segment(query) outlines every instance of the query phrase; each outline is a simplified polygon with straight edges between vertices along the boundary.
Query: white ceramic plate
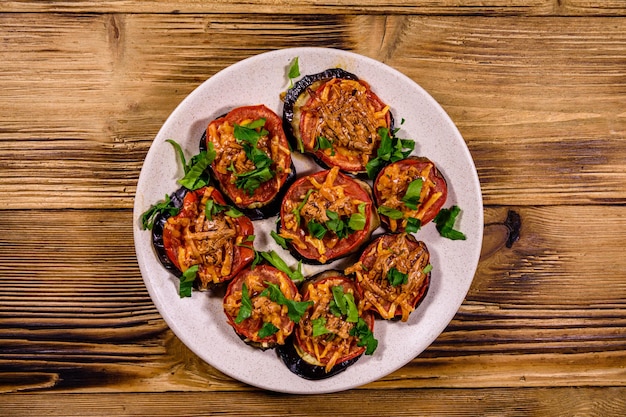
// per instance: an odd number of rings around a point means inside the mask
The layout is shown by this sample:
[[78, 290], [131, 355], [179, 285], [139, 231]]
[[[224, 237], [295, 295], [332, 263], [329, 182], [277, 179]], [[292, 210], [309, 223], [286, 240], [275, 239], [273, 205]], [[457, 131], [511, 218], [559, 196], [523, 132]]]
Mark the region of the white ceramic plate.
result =
[[[411, 79], [382, 63], [354, 53], [324, 48], [293, 48], [261, 54], [236, 63], [213, 76], [185, 98], [166, 121], [156, 137], [147, 155], [139, 178], [134, 206], [134, 238], [139, 267], [152, 300], [171, 329], [195, 354], [225, 374], [256, 387], [287, 393], [328, 393], [352, 388], [380, 379], [408, 363], [429, 346], [445, 328], [458, 310], [470, 286], [478, 263], [483, 231], [483, 209], [479, 182], [473, 161], [463, 139], [454, 124], [436, 101]], [[374, 333], [380, 344], [374, 355], [362, 357], [344, 372], [327, 379], [316, 381], [305, 380], [290, 372], [274, 351], [260, 351], [244, 344], [227, 323], [223, 312], [220, 293], [194, 292], [191, 298], [178, 298], [178, 280], [161, 266], [151, 245], [150, 231], [141, 230], [140, 215], [151, 206], [178, 188], [176, 181], [183, 174], [172, 146], [165, 140], [173, 139], [182, 145], [188, 156], [197, 155], [199, 138], [210, 121], [237, 106], [264, 104], [282, 116], [280, 96], [289, 86], [288, 67], [295, 57], [299, 58], [300, 73], [304, 75], [316, 73], [332, 67], [341, 67], [367, 81], [378, 96], [390, 105], [397, 124], [405, 119], [397, 136], [416, 140], [415, 154], [428, 157], [436, 164], [448, 181], [449, 193], [445, 208], [457, 204], [463, 210], [456, 227], [467, 235], [466, 241], [453, 241], [440, 237], [432, 223], [425, 225], [416, 235], [429, 246], [433, 268], [431, 285], [426, 298], [406, 323], [376, 321]], [[275, 218], [255, 222], [256, 250], [275, 250], [294, 268], [297, 262], [268, 236], [275, 227]], [[319, 169], [311, 160], [295, 154], [296, 170], [301, 174]], [[343, 269], [349, 259], [324, 266], [304, 266], [305, 275], [329, 268]]]

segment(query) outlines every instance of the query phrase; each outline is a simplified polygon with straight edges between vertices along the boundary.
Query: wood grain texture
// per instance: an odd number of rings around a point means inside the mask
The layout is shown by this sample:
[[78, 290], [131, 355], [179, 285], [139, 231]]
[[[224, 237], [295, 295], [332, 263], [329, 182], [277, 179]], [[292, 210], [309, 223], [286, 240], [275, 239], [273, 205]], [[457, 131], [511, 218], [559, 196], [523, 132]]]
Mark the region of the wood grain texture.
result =
[[[626, 388], [599, 389], [595, 388], [543, 388], [518, 390], [508, 389], [454, 390], [437, 389], [425, 390], [370, 390], [364, 395], [363, 391], [357, 390], [334, 394], [306, 396], [281, 396], [263, 392], [187, 393], [148, 394], [140, 397], [132, 394], [97, 394], [85, 395], [65, 394], [55, 395], [53, 401], [46, 395], [25, 394], [4, 396], [5, 416], [10, 417], [41, 415], [88, 416], [122, 415], [126, 416], [147, 415], [156, 417], [178, 415], [211, 416], [273, 416], [354, 416], [356, 403], [360, 408], [359, 415], [370, 416], [384, 415], [405, 416], [477, 416], [493, 417], [548, 416], [555, 417], [564, 416], [619, 416], [626, 412]], [[394, 405], [391, 412], [390, 404]]]
[[[502, 229], [508, 208], [486, 208], [485, 247], [474, 282], [461, 308], [444, 333], [425, 352], [404, 368], [368, 386], [373, 389], [423, 387], [458, 388], [479, 387], [626, 386], [626, 259], [621, 256], [626, 219], [620, 207], [560, 206], [516, 209], [523, 221], [519, 239], [510, 249], [505, 246], [507, 235]], [[0, 218], [1, 230], [20, 230], [20, 234], [4, 235], [0, 238], [0, 269], [4, 274], [0, 286], [0, 388], [10, 392], [48, 390], [60, 392], [83, 391], [131, 391], [141, 384], [143, 391], [226, 391], [250, 389], [220, 373], [195, 356], [168, 330], [147, 294], [134, 257], [130, 210], [35, 211], [26, 209]], [[614, 227], [606, 229], [588, 218], [601, 218]], [[29, 254], [16, 260], [15, 254]]]
[[[256, 15], [86, 15], [77, 20], [73, 15], [0, 14], [4, 47], [0, 54], [6, 66], [1, 74], [0, 109], [0, 208], [130, 208], [141, 163], [158, 129], [177, 104], [206, 78], [240, 59], [272, 49], [306, 45], [345, 48], [376, 58], [407, 74], [438, 100], [460, 129], [475, 159], [486, 204], [620, 204], [626, 202], [626, 116], [625, 109], [626, 85], [626, 18], [570, 19], [384, 16], [319, 16], [313, 21], [297, 16], [282, 16], [270, 21]], [[42, 169], [31, 170], [33, 163]]]

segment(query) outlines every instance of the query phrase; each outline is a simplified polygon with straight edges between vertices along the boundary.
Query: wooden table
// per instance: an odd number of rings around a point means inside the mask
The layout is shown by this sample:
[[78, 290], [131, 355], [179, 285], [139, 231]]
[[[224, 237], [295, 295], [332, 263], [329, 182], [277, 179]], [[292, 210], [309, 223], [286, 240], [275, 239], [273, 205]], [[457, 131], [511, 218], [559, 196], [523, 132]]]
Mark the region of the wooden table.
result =
[[[0, 389], [0, 414], [7, 416], [36, 415], [378, 415], [626, 415], [626, 29], [626, 2], [619, 0], [422, 0], [300, 1], [289, 0], [209, 1], [7, 1], [0, 4]], [[399, 371], [361, 388], [333, 394], [306, 396], [275, 394], [252, 388], [219, 373], [188, 350], [166, 326], [145, 289], [135, 257], [132, 232], [132, 209], [139, 169], [158, 130], [175, 106], [204, 80], [237, 61], [262, 52], [296, 46], [321, 46], [350, 50], [379, 60], [401, 71], [425, 88], [446, 110], [460, 130], [474, 158], [482, 186], [485, 221], [483, 253], [472, 286], [457, 315], [432, 346]], [[510, 229], [505, 221], [514, 212], [521, 218], [520, 239], [507, 246]]]

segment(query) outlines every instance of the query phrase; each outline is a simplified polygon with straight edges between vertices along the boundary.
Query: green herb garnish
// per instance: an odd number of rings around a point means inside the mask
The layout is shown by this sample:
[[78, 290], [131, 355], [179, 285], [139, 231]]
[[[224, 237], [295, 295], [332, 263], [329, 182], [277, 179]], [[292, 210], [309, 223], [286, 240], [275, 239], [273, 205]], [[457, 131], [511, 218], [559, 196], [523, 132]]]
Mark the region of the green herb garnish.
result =
[[222, 212], [226, 215], [233, 218], [237, 218], [243, 216], [242, 212], [235, 208], [227, 205], [222, 205], [217, 203], [213, 200], [208, 200], [205, 207], [205, 215], [208, 220], [212, 220], [212, 217], [217, 214]]
[[390, 285], [395, 286], [396, 286], [408, 283], [408, 274], [400, 272], [395, 268], [391, 267], [393, 268], [390, 268], [386, 277]]
[[378, 133], [380, 135], [381, 139], [380, 145], [377, 151], [377, 156], [366, 164], [366, 170], [369, 178], [374, 179], [382, 167], [387, 164], [392, 162], [396, 162], [407, 157], [413, 150], [415, 146], [414, 140], [400, 139], [394, 136], [398, 129], [395, 129], [391, 134], [388, 128], [379, 128]]
[[196, 190], [209, 184], [209, 175], [207, 169], [214, 160], [216, 155], [212, 143], [208, 143], [208, 150], [193, 156], [188, 164], [180, 145], [176, 142], [170, 139], [166, 141], [173, 146], [183, 166], [184, 173], [184, 177], [178, 180], [179, 184], [190, 190]]
[[327, 138], [323, 136], [318, 136], [317, 141], [317, 147], [322, 150], [330, 149], [331, 151], [330, 155], [333, 156], [335, 155], [335, 151], [333, 147], [333, 143]]
[[279, 235], [279, 234], [272, 230], [271, 232], [270, 230], [270, 235], [279, 246], [286, 250], [288, 250], [288, 244], [291, 240], [292, 239], [285, 238]]
[[420, 202], [420, 197], [423, 184], [422, 178], [417, 178], [409, 183], [407, 190], [401, 201], [409, 208], [412, 210], [417, 210], [417, 206]]
[[247, 286], [244, 282], [241, 290], [242, 294], [241, 303], [240, 309], [235, 319], [235, 323], [239, 324], [251, 316], [253, 307], [252, 308], [252, 304], [248, 290]]
[[394, 220], [398, 220], [403, 218], [403, 214], [402, 211], [395, 209], [392, 208], [387, 206], [382, 205], [377, 208], [378, 213], [387, 217]]
[[330, 289], [333, 295], [333, 299], [329, 306], [329, 311], [337, 317], [346, 316], [346, 322], [356, 323], [359, 317], [353, 294], [349, 293], [345, 293], [342, 286], [334, 286]]
[[292, 214], [294, 215], [296, 222], [299, 226], [301, 218], [300, 213], [300, 212], [304, 206], [307, 202], [310, 196], [314, 191], [313, 189], [309, 189], [305, 195], [303, 200], [292, 210]]
[[422, 273], [427, 274], [431, 272], [433, 268], [432, 264], [428, 264], [423, 268]]
[[193, 284], [196, 278], [199, 267], [198, 265], [191, 266], [184, 272], [180, 278], [179, 287], [179, 296], [182, 298], [187, 297], [191, 297], [192, 293]]
[[296, 323], [299, 322], [306, 311], [313, 303], [312, 301], [300, 302], [287, 298], [282, 292], [277, 284], [269, 282], [264, 282], [268, 287], [259, 295], [268, 297], [271, 300], [281, 305], [287, 306], [288, 314], [289, 319]]
[[267, 322], [266, 321], [258, 332], [258, 337], [262, 339], [271, 336], [277, 332], [279, 331], [278, 327], [277, 327], [271, 323]]
[[242, 146], [247, 158], [254, 164], [255, 169], [245, 172], [237, 173], [233, 165], [229, 168], [236, 178], [235, 183], [236, 187], [245, 190], [250, 196], [263, 183], [269, 180], [275, 176], [275, 172], [270, 169], [273, 161], [264, 151], [258, 149], [257, 144], [259, 139], [269, 134], [268, 131], [262, 128], [265, 124], [265, 119], [261, 118], [244, 125], [234, 124], [234, 137]]
[[179, 208], [175, 207], [169, 195], [165, 195], [165, 200], [156, 204], [151, 206], [147, 211], [142, 214], [141, 218], [142, 230], [150, 230], [154, 227], [154, 223], [156, 219], [157, 215], [161, 214], [171, 216], [178, 214]]
[[266, 252], [255, 252], [255, 259], [253, 263], [253, 266], [259, 263], [263, 259], [273, 266], [277, 269], [287, 274], [289, 278], [296, 282], [301, 282], [304, 278], [302, 271], [302, 265], [299, 261], [296, 271], [292, 271], [286, 263], [274, 250]]
[[319, 317], [319, 318], [311, 320], [312, 328], [312, 333], [313, 337], [321, 336], [323, 335], [333, 333], [325, 327], [326, 325], [326, 319], [323, 317]]
[[458, 206], [454, 205], [449, 209], [441, 209], [440, 211], [434, 219], [435, 225], [436, 223], [436, 228], [439, 232], [441, 236], [448, 238], [452, 240], [466, 240], [466, 235], [459, 231], [454, 229], [455, 223], [458, 215], [461, 211]]
[[310, 220], [307, 224], [307, 231], [308, 229], [310, 235], [314, 236], [317, 239], [323, 239], [328, 229], [318, 222], [314, 221], [315, 220]]
[[406, 219], [407, 223], [405, 230], [408, 233], [416, 233], [421, 227], [421, 222], [419, 219], [410, 217]]
[[365, 355], [372, 355], [378, 346], [378, 342], [375, 338], [372, 332], [367, 324], [363, 318], [359, 318], [357, 324], [351, 329], [349, 334], [358, 338], [357, 346], [365, 346], [366, 348]]
[[293, 85], [293, 80], [298, 77], [300, 76], [299, 61], [299, 57], [295, 57], [292, 61], [288, 69], [288, 77], [290, 81], [289, 89], [290, 88], [292, 88], [294, 84]]

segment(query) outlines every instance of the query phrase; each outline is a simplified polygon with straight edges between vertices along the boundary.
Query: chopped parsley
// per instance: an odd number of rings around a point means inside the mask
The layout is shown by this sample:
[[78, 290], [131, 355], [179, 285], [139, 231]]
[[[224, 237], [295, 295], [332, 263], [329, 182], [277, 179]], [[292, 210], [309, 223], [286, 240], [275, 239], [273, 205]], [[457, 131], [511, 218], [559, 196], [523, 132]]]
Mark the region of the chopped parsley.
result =
[[147, 211], [142, 214], [141, 218], [142, 230], [152, 230], [156, 218], [159, 214], [171, 216], [178, 214], [179, 208], [175, 207], [169, 195], [165, 195], [165, 200], [156, 204], [152, 205]]
[[386, 277], [390, 285], [395, 286], [397, 286], [405, 284], [408, 282], [408, 274], [400, 272], [395, 268], [391, 267], [393, 268], [390, 268]]
[[289, 319], [296, 323], [299, 322], [306, 311], [313, 303], [313, 301], [300, 302], [288, 298], [283, 294], [278, 285], [270, 282], [266, 282], [264, 283], [269, 286], [259, 295], [268, 297], [272, 301], [280, 305], [283, 305], [287, 307]]
[[417, 178], [409, 183], [407, 190], [405, 194], [401, 200], [409, 209], [413, 210], [417, 210], [417, 206], [420, 202], [420, 197], [423, 184], [422, 178]]
[[386, 206], [382, 205], [377, 208], [378, 213], [387, 217], [394, 220], [398, 220], [403, 218], [403, 214], [402, 211]]
[[253, 267], [255, 266], [264, 259], [266, 261], [272, 266], [288, 275], [289, 278], [296, 282], [304, 281], [304, 276], [302, 272], [302, 264], [299, 260], [297, 268], [295, 271], [291, 270], [284, 260], [273, 250], [266, 252], [255, 252], [255, 258], [252, 265]]
[[209, 174], [207, 169], [214, 160], [216, 155], [212, 143], [208, 143], [208, 150], [193, 156], [188, 164], [187, 162], [182, 147], [176, 142], [170, 139], [166, 141], [173, 146], [183, 166], [184, 174], [183, 178], [179, 179], [177, 183], [190, 190], [196, 190], [209, 184]]
[[248, 290], [247, 286], [244, 282], [241, 290], [242, 294], [241, 303], [240, 309], [235, 319], [235, 323], [239, 324], [251, 316], [253, 307], [252, 308], [252, 304]]
[[300, 76], [299, 61], [299, 57], [295, 57], [291, 62], [287, 73], [290, 83], [289, 88], [292, 88], [294, 84], [293, 85], [293, 80], [298, 77]]
[[273, 324], [269, 322], [264, 322], [261, 328], [258, 332], [258, 337], [261, 338], [265, 338], [271, 336], [280, 330]]
[[331, 152], [330, 155], [333, 156], [335, 155], [335, 150], [334, 150], [332, 141], [327, 138], [323, 136], [318, 136], [316, 145], [319, 149], [323, 150], [330, 149]]
[[378, 345], [378, 340], [374, 337], [373, 333], [363, 318], [359, 318], [355, 326], [351, 329], [349, 334], [358, 338], [357, 346], [365, 346], [366, 348], [365, 355], [372, 355], [376, 349]]
[[449, 209], [441, 209], [440, 211], [434, 219], [435, 225], [436, 223], [436, 228], [439, 232], [441, 236], [453, 240], [465, 240], [466, 238], [465, 234], [455, 229], [454, 228], [456, 221], [458, 215], [460, 214], [461, 210], [458, 206], [454, 205]]
[[271, 179], [275, 176], [275, 172], [270, 169], [273, 161], [266, 152], [260, 150], [257, 146], [259, 139], [270, 134], [264, 127], [266, 119], [261, 118], [244, 125], [234, 124], [234, 137], [243, 148], [247, 158], [254, 164], [255, 168], [249, 171], [238, 173], [232, 164], [229, 169], [235, 177], [235, 183], [236, 187], [245, 190], [249, 195], [253, 195], [257, 188], [263, 183]]
[[221, 212], [225, 212], [226, 215], [233, 218], [237, 218], [243, 216], [243, 213], [233, 207], [226, 205], [222, 205], [217, 203], [213, 200], [208, 200], [205, 207], [205, 215], [208, 220], [212, 220], [213, 216]]
[[415, 146], [415, 142], [412, 140], [396, 138], [395, 134], [400, 129], [394, 129], [394, 131], [390, 133], [389, 129], [380, 127], [378, 133], [381, 138], [380, 146], [377, 151], [377, 156], [366, 164], [366, 170], [369, 178], [374, 179], [383, 166], [389, 163], [396, 162], [407, 157], [413, 150]]
[[180, 278], [179, 287], [179, 294], [180, 298], [191, 297], [192, 293], [193, 284], [197, 276], [199, 265], [194, 265], [185, 270], [185, 271]]
[[354, 232], [364, 230], [367, 219], [365, 215], [365, 211], [366, 203], [359, 204], [357, 213], [353, 213], [348, 217], [340, 217], [338, 213], [330, 210], [326, 210], [326, 216], [330, 219], [323, 224], [312, 220], [307, 223], [307, 229], [311, 236], [321, 240], [325, 236], [326, 232], [331, 231], [340, 239], [345, 238]]

